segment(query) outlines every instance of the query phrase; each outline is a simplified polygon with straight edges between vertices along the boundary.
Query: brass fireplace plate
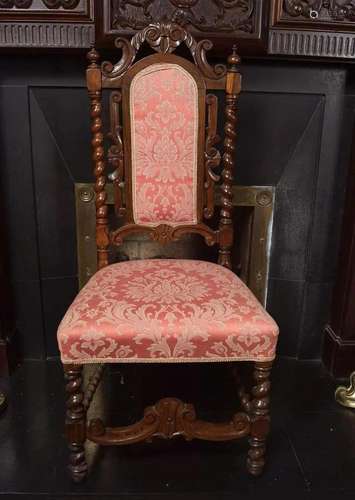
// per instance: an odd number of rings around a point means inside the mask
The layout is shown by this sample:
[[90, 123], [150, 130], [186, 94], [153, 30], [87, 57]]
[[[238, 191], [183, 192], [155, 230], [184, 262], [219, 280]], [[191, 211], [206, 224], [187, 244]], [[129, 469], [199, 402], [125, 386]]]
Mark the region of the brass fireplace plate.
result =
[[[236, 226], [236, 240], [244, 242], [239, 254], [239, 274], [263, 305], [266, 305], [268, 275], [274, 205], [274, 188], [270, 186], [233, 186], [235, 212], [238, 216], [238, 208], [246, 210], [248, 222], [241, 227]], [[81, 288], [96, 271], [95, 214], [95, 197], [92, 183], [75, 183], [76, 211], [77, 249], [79, 287]], [[160, 256], [155, 242], [150, 241], [145, 237], [135, 236], [130, 239], [129, 245], [124, 256], [131, 259], [142, 258], [141, 244], [150, 246], [144, 254], [145, 259]], [[178, 246], [165, 256], [179, 258], [185, 257], [195, 258], [194, 254], [182, 250], [184, 242], [177, 242]], [[108, 205], [114, 206], [112, 184], [107, 184]], [[219, 196], [217, 195], [217, 206]]]

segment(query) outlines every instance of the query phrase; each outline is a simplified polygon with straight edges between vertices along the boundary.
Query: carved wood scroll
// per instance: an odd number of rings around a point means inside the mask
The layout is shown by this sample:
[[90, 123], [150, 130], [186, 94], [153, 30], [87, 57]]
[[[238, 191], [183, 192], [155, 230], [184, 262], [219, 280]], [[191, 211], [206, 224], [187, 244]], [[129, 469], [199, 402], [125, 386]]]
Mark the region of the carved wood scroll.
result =
[[183, 43], [187, 46], [192, 56], [195, 63], [206, 79], [217, 80], [223, 78], [226, 73], [226, 67], [222, 64], [210, 65], [207, 60], [206, 54], [214, 45], [208, 40], [202, 40], [198, 42], [193, 38], [191, 34], [180, 25], [173, 23], [158, 22], [151, 24], [141, 31], [135, 34], [129, 42], [126, 38], [116, 38], [115, 43], [116, 47], [122, 49], [122, 58], [114, 65], [108, 61], [102, 63], [102, 72], [105, 77], [109, 79], [118, 78], [124, 74], [130, 67], [133, 63], [139, 50], [145, 41], [151, 48], [157, 52], [165, 54], [174, 52], [177, 47]]
[[160, 22], [177, 24], [189, 30], [193, 36], [199, 39], [204, 38], [213, 39], [215, 52], [224, 57], [226, 51], [233, 42], [238, 41], [239, 51], [251, 53], [265, 53], [267, 38], [267, 30], [270, 2], [261, 0], [143, 0], [99, 0], [95, 4], [97, 24], [96, 34], [99, 45], [112, 47], [114, 39], [118, 36], [125, 36], [130, 37], [150, 24]]
[[218, 234], [205, 224], [199, 223], [201, 224], [178, 226], [174, 227], [166, 224], [160, 224], [157, 226], [148, 226], [136, 224], [127, 224], [112, 232], [111, 233], [111, 243], [115, 245], [121, 245], [126, 237], [134, 233], [148, 233], [151, 239], [161, 244], [166, 244], [173, 241], [177, 241], [186, 234], [200, 234], [204, 238], [207, 245], [211, 246], [218, 242]]
[[353, 0], [348, 1], [336, 0], [284, 0], [283, 6], [285, 13], [293, 17], [300, 17], [311, 20], [334, 21], [355, 21], [355, 1]]
[[206, 200], [206, 205], [204, 209], [204, 218], [209, 219], [214, 215], [214, 184], [220, 180], [220, 176], [215, 173], [213, 170], [219, 166], [221, 159], [220, 153], [214, 146], [221, 140], [217, 134], [217, 112], [218, 100], [216, 96], [212, 94], [208, 94], [206, 97], [208, 124], [207, 122], [205, 155], [205, 178]]
[[[49, 9], [59, 9], [61, 8], [71, 10], [76, 8], [81, 0], [41, 0], [41, 3]], [[0, 8], [6, 8], [8, 9], [12, 8], [21, 9], [30, 9], [33, 3], [33, 0], [0, 0]]]
[[113, 182], [114, 194], [114, 202], [116, 215], [120, 217], [125, 215], [125, 209], [123, 205], [123, 199], [122, 195], [124, 184], [124, 160], [123, 147], [121, 135], [122, 126], [120, 124], [120, 105], [122, 98], [121, 91], [112, 91], [110, 98], [110, 131], [108, 135], [112, 145], [109, 148], [107, 156], [108, 162], [114, 172], [108, 175], [109, 179]]
[[142, 29], [148, 24], [165, 15], [168, 19], [181, 25], [189, 25], [202, 32], [209, 32], [228, 33], [238, 31], [249, 33], [253, 31], [254, 25], [254, 19], [257, 1], [253, 0], [213, 0], [208, 3], [203, 0], [166, 0], [164, 3], [156, 0], [144, 0], [142, 3], [135, 0], [112, 0], [112, 24], [114, 28], [130, 28], [136, 30]]
[[244, 413], [236, 413], [230, 422], [222, 423], [213, 423], [197, 419], [196, 413], [193, 405], [184, 403], [176, 398], [166, 398], [159, 401], [153, 406], [146, 408], [143, 419], [134, 424], [123, 427], [106, 428], [100, 419], [92, 420], [89, 425], [87, 435], [90, 440], [102, 445], [123, 445], [135, 443], [142, 441], [150, 441], [156, 437], [170, 439], [181, 436], [188, 440], [196, 439], [216, 441], [234, 440], [248, 435], [250, 430], [249, 417]]

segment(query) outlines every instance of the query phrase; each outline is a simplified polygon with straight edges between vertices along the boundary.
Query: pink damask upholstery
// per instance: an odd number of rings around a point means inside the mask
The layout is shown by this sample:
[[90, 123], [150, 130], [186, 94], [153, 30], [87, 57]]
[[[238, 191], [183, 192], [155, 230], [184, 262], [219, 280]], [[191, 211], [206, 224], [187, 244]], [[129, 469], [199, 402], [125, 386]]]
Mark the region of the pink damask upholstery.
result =
[[190, 260], [162, 260], [132, 261], [110, 265], [97, 272], [80, 292], [68, 310], [57, 331], [62, 361], [68, 363], [113, 362], [193, 362], [243, 360], [265, 361], [274, 359], [278, 333], [278, 327], [243, 282], [231, 271], [218, 265], [207, 262]]
[[196, 211], [196, 183], [198, 116], [198, 97], [196, 83], [192, 76], [178, 65], [165, 63], [166, 64], [154, 64], [140, 71], [132, 80], [130, 92], [132, 159], [132, 179], [133, 215], [135, 223], [156, 225], [161, 223], [182, 224], [192, 224], [197, 222]]

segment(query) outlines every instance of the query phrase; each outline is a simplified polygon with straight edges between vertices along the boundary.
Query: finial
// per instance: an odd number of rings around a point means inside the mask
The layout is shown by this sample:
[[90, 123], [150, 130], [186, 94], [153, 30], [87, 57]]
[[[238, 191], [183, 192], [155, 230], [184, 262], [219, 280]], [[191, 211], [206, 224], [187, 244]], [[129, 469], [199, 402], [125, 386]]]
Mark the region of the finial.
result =
[[235, 43], [232, 48], [232, 53], [228, 56], [227, 61], [229, 69], [234, 69], [234, 70], [238, 69], [236, 67], [240, 62], [240, 58], [237, 52], [237, 46]]
[[97, 67], [97, 64], [99, 60], [99, 54], [93, 46], [90, 51], [87, 54], [87, 58], [90, 63], [91, 67]]

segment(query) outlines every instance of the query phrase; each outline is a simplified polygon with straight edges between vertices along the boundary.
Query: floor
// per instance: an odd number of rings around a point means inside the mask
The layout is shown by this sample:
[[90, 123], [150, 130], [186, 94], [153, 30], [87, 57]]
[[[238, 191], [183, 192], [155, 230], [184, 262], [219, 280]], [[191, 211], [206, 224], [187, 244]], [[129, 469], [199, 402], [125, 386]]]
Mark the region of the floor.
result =
[[[27, 362], [18, 368], [10, 382], [0, 381], [9, 394], [9, 407], [0, 418], [0, 499], [18, 497], [32, 499], [60, 499], [177, 500], [226, 500], [250, 498], [315, 499], [355, 498], [355, 411], [338, 406], [334, 399], [335, 383], [317, 362], [300, 362], [282, 358], [276, 364], [273, 375], [273, 424], [269, 447], [269, 463], [262, 478], [249, 477], [245, 468], [246, 445], [245, 440], [231, 443], [219, 443], [172, 441], [156, 441], [149, 445], [134, 445], [129, 447], [98, 449], [92, 445], [88, 450], [89, 459], [94, 465], [86, 482], [79, 485], [72, 484], [65, 471], [66, 457], [62, 422], [63, 408], [62, 373], [59, 362]], [[187, 401], [195, 401], [199, 414], [207, 418], [216, 418], [216, 408], [222, 405], [221, 416], [227, 418], [237, 403], [228, 364], [216, 365], [143, 366], [110, 367], [100, 388], [92, 414], [103, 413], [106, 421], [121, 424], [131, 422], [140, 417], [143, 407], [161, 397], [168, 395], [178, 396]]]

